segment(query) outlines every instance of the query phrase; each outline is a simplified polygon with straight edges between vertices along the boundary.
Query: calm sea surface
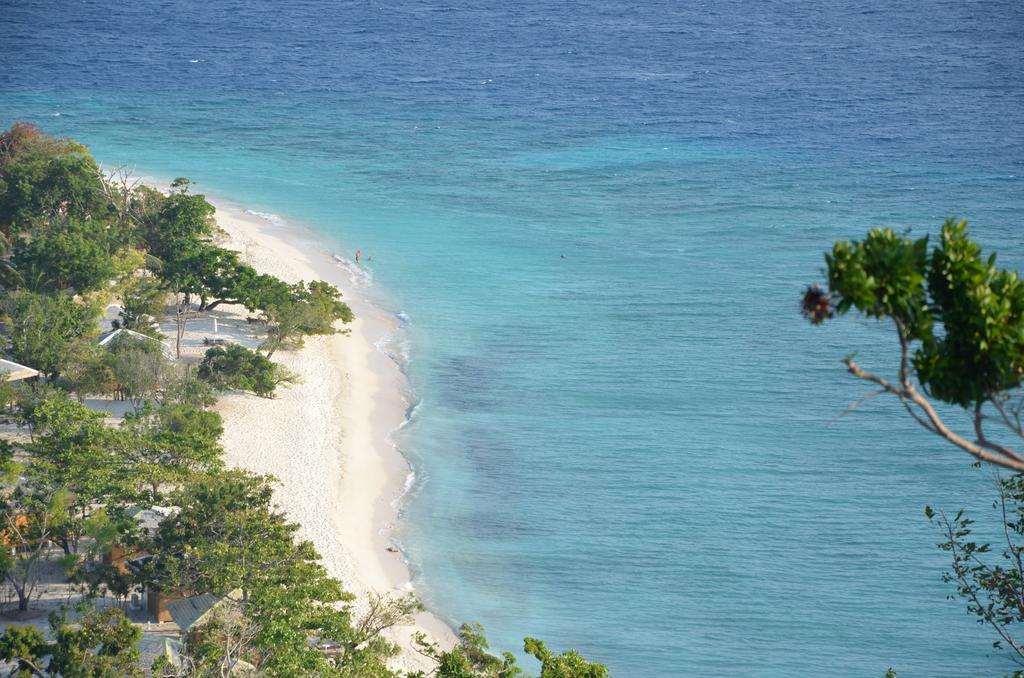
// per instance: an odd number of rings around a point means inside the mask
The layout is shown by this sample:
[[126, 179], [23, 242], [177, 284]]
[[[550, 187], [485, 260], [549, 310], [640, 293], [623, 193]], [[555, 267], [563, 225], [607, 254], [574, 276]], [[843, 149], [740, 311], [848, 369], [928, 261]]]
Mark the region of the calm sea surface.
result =
[[989, 648], [990, 635], [946, 597], [936, 530], [923, 518], [923, 505], [986, 507], [992, 496], [991, 475], [917, 429], [884, 398], [838, 416], [867, 390], [844, 375], [838, 359], [852, 350], [878, 369], [894, 368], [892, 337], [880, 325], [851, 319], [822, 329], [806, 326], [796, 309], [801, 286], [820, 278], [821, 253], [837, 237], [859, 237], [872, 224], [932, 232], [946, 215], [969, 216], [977, 236], [1014, 268], [1024, 268], [1024, 8], [1019, 2], [609, 2], [159, 2], [0, 0], [0, 121], [33, 120], [49, 132], [80, 138], [107, 165], [126, 163], [146, 175], [192, 177], [205, 191], [316, 229], [345, 254], [362, 249], [382, 303], [406, 316], [411, 379], [421, 404], [402, 441], [418, 473], [402, 533], [423, 596], [446, 620], [484, 622], [496, 648], [518, 650], [527, 633], [608, 663], [617, 676], [798, 675], [880, 676], [890, 664], [905, 676], [1001, 675], [1013, 666]]

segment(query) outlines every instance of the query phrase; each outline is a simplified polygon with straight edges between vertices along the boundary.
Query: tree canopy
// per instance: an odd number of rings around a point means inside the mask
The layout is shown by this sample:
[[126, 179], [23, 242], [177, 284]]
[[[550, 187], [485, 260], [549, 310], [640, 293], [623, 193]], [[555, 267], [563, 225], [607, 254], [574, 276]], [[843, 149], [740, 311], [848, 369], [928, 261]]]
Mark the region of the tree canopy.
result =
[[249, 391], [261, 397], [273, 397], [276, 388], [281, 384], [294, 382], [295, 376], [282, 367], [256, 352], [236, 344], [225, 347], [214, 347], [209, 349], [200, 363], [198, 373], [199, 377], [218, 389]]
[[103, 219], [107, 211], [99, 168], [84, 146], [68, 139], [54, 139], [43, 134], [34, 126], [22, 123], [0, 133], [0, 230], [8, 234], [29, 231], [50, 217], [63, 216], [79, 219]]
[[103, 224], [94, 220], [86, 221], [74, 221], [68, 220], [54, 225], [29, 239], [21, 239], [15, 244], [12, 264], [17, 271], [20, 285], [36, 291], [55, 291], [68, 290], [74, 293], [90, 292], [101, 288], [111, 281], [117, 271], [112, 250]]
[[[895, 380], [864, 371], [851, 354], [843, 360], [850, 374], [878, 386], [881, 392], [895, 395], [917, 423], [978, 459], [1018, 471], [1024, 470], [1024, 454], [990, 437], [993, 425], [1002, 439], [1024, 437], [1020, 416], [1022, 401], [1019, 388], [1024, 377], [1024, 287], [1017, 273], [997, 268], [995, 254], [983, 258], [981, 247], [970, 239], [966, 221], [946, 220], [937, 245], [929, 249], [929, 237], [911, 239], [888, 229], [872, 229], [863, 241], [839, 241], [826, 256], [828, 291], [812, 286], [805, 292], [802, 305], [804, 314], [814, 325], [854, 310], [868, 317], [891, 322], [895, 329], [900, 361]], [[931, 399], [964, 408], [973, 422], [973, 431], [956, 431], [940, 415]]]
[[34, 368], [52, 378], [60, 373], [72, 344], [75, 339], [95, 332], [99, 310], [94, 306], [75, 299], [66, 293], [44, 294], [19, 290], [7, 294], [0, 298], [0, 309], [6, 322], [5, 339], [7, 352], [16, 361]]

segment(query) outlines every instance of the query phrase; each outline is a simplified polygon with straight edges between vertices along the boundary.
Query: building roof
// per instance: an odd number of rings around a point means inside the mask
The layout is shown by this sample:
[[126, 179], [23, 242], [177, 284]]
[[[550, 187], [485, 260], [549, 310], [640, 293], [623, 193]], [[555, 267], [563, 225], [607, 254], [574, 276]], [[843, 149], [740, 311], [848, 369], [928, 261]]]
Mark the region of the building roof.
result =
[[177, 640], [161, 633], [146, 632], [144, 629], [142, 638], [138, 646], [140, 655], [138, 665], [145, 667], [151, 666], [158, 657], [165, 657], [175, 666], [180, 666], [179, 648], [180, 644]]
[[[140, 666], [151, 666], [153, 662], [159, 656], [165, 657], [171, 665], [178, 668], [182, 667], [181, 650], [181, 641], [160, 637], [148, 642], [144, 633], [144, 638], [140, 645]], [[253, 664], [241, 659], [235, 659], [225, 666], [227, 676], [251, 676], [256, 675], [257, 669]]]
[[187, 632], [211, 610], [219, 604], [223, 598], [210, 593], [205, 593], [186, 598], [168, 605], [167, 610], [173, 620], [178, 626], [182, 633]]
[[173, 359], [173, 354], [170, 348], [161, 340], [151, 336], [125, 328], [120, 328], [103, 333], [97, 339], [96, 343], [104, 348], [108, 348], [113, 340], [120, 336], [124, 336], [139, 340], [158, 342], [164, 355], [170, 359]]
[[150, 535], [154, 534], [163, 520], [178, 511], [177, 507], [167, 507], [153, 506], [148, 508], [140, 507], [136, 507], [128, 510], [127, 515], [135, 519], [138, 525]]
[[15, 381], [34, 377], [39, 375], [39, 371], [12, 361], [4, 359], [0, 359], [0, 374], [9, 381]]
[[199, 594], [168, 604], [167, 609], [173, 620], [179, 627], [182, 633], [186, 633], [191, 628], [201, 622], [210, 611], [225, 603], [235, 605], [241, 601], [243, 596], [241, 588], [237, 588], [224, 595], [218, 595], [210, 593]]

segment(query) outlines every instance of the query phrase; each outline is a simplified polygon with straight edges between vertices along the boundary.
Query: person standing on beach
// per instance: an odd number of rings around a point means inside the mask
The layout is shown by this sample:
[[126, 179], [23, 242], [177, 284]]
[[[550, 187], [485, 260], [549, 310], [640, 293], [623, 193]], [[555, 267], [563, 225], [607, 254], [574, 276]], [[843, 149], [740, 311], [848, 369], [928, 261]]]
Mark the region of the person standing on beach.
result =
[[358, 265], [360, 262], [361, 254], [361, 250], [357, 250], [355, 254], [355, 263]]

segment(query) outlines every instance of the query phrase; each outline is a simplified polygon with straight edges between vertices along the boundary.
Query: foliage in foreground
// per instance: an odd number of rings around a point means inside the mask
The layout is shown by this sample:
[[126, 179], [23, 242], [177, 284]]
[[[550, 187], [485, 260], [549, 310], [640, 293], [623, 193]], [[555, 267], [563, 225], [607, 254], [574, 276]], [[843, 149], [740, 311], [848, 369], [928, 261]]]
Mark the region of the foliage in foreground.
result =
[[[893, 324], [898, 346], [898, 372], [893, 380], [866, 371], [849, 355], [843, 362], [851, 374], [878, 387], [876, 394], [893, 394], [918, 425], [970, 454], [974, 459], [1018, 472], [1024, 469], [1021, 386], [1024, 378], [1024, 284], [1017, 273], [998, 268], [995, 254], [983, 258], [981, 247], [971, 240], [965, 221], [946, 220], [936, 246], [929, 248], [929, 237], [911, 239], [888, 229], [872, 229], [863, 241], [839, 241], [826, 256], [828, 291], [812, 285], [803, 295], [803, 316], [816, 325], [853, 310], [864, 316]], [[995, 502], [1005, 542], [997, 555], [989, 544], [973, 540], [974, 522], [962, 510], [952, 515], [926, 507], [926, 516], [940, 527], [945, 537], [938, 547], [952, 555], [952, 565], [943, 580], [956, 586], [956, 595], [965, 600], [968, 612], [997, 632], [995, 647], [1004, 649], [1024, 667], [1024, 642], [1014, 636], [1024, 614], [1024, 475], [999, 480], [999, 499]], [[958, 430], [938, 412], [936, 402], [961, 408], [968, 416], [971, 430]]]
[[[878, 387], [878, 392], [894, 395], [916, 423], [980, 460], [1017, 471], [1024, 471], [1024, 452], [1001, 440], [1002, 436], [1013, 438], [1019, 446], [1024, 433], [1021, 417], [1024, 401], [1019, 390], [1024, 376], [1024, 286], [1017, 273], [997, 268], [995, 254], [983, 259], [981, 247], [970, 239], [966, 221], [947, 220], [942, 227], [938, 245], [929, 250], [928, 236], [912, 240], [889, 229], [872, 229], [863, 241], [838, 241], [827, 256], [828, 293], [814, 285], [805, 292], [802, 306], [805, 317], [816, 325], [853, 309], [870, 318], [891, 322], [897, 332], [899, 365], [895, 380], [865, 371], [850, 355], [843, 360], [849, 373]], [[971, 431], [956, 430], [940, 415], [932, 399], [965, 409], [974, 427]]]
[[[1024, 475], [1018, 474], [998, 480], [999, 498], [992, 504], [1004, 542], [994, 549], [989, 542], [980, 543], [973, 539], [974, 521], [961, 510], [951, 516], [926, 506], [925, 515], [942, 530], [945, 540], [938, 545], [940, 549], [949, 553], [952, 559], [951, 568], [942, 576], [945, 582], [954, 584], [957, 595], [965, 601], [968, 613], [977, 617], [978, 622], [993, 629], [999, 638], [993, 642], [993, 648], [1005, 650], [1018, 665], [1024, 668], [1024, 640], [1018, 627], [1024, 620]], [[1024, 674], [1019, 670], [1014, 676]], [[993, 533], [991, 528], [985, 532]]]

